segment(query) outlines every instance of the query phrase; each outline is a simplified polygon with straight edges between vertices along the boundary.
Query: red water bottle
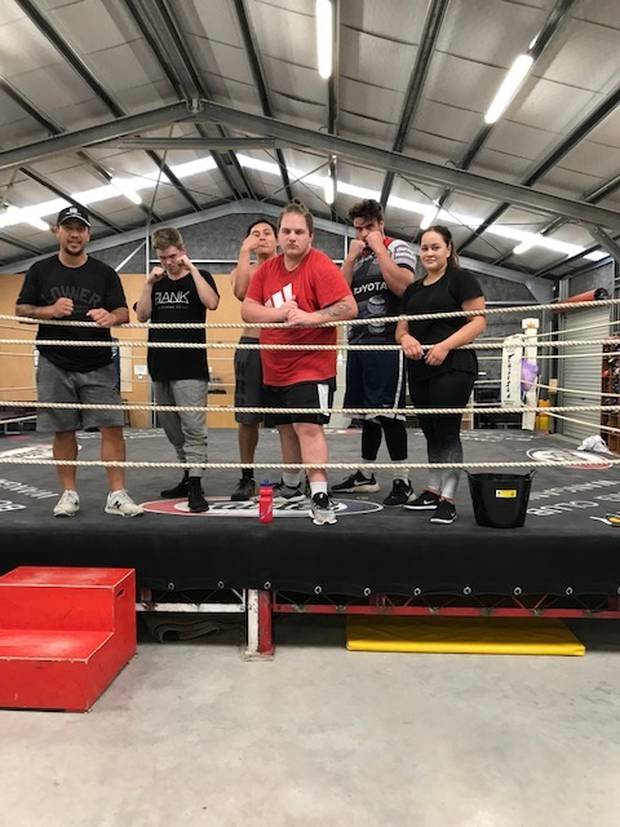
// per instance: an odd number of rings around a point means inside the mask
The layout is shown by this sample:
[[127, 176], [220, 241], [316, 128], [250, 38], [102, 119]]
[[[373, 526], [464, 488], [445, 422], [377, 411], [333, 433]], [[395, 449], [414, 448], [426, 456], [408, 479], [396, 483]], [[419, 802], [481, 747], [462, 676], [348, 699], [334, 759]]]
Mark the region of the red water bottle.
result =
[[260, 486], [258, 503], [259, 519], [261, 523], [269, 523], [273, 521], [273, 487], [271, 483], [267, 481], [263, 481]]

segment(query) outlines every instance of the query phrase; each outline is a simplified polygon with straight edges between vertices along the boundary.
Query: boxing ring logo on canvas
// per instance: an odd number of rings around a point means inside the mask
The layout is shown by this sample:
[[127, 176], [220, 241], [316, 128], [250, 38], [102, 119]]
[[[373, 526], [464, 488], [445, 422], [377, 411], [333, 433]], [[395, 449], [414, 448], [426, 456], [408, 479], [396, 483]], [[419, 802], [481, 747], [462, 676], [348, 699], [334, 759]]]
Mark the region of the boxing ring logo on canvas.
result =
[[[159, 500], [142, 503], [145, 512], [190, 517], [201, 517], [258, 518], [258, 503], [253, 501], [234, 502], [216, 497], [207, 497], [209, 504], [209, 511], [201, 513], [193, 513], [189, 511], [187, 500]], [[339, 499], [334, 501], [334, 510], [338, 517], [345, 516], [355, 516], [377, 512], [383, 510], [383, 505], [374, 502], [359, 500], [345, 500]], [[309, 517], [308, 501], [279, 505], [275, 502], [273, 513], [275, 519]]]
[[543, 449], [528, 449], [527, 456], [531, 459], [537, 462], [566, 462], [571, 464], [568, 467], [586, 470], [596, 470], [598, 471], [611, 468], [612, 464], [603, 456], [583, 451], [559, 448], [547, 448]]

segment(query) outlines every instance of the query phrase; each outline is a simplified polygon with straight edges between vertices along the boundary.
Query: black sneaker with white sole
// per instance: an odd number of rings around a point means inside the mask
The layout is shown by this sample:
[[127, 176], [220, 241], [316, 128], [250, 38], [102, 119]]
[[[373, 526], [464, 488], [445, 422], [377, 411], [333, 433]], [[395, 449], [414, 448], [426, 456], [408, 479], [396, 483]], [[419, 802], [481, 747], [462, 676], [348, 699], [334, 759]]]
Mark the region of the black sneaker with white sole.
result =
[[457, 514], [454, 503], [444, 499], [441, 499], [429, 521], [434, 524], [451, 524], [457, 519]]
[[332, 486], [332, 490], [334, 494], [349, 493], [374, 493], [380, 490], [380, 486], [377, 483], [374, 474], [367, 478], [359, 469], [356, 472], [345, 479], [341, 482]]
[[414, 491], [410, 483], [402, 479], [395, 479], [393, 482], [391, 493], [383, 500], [383, 505], [388, 507], [403, 506], [414, 496]]
[[254, 477], [241, 477], [236, 487], [230, 498], [232, 502], [246, 501], [250, 500], [256, 495], [256, 485]]
[[282, 480], [273, 486], [274, 502], [276, 501], [290, 503], [303, 501], [305, 499], [305, 495], [303, 487], [301, 484], [292, 487], [287, 485]]
[[440, 496], [434, 492], [425, 490], [412, 501], [404, 505], [405, 509], [417, 511], [435, 511], [440, 501]]
[[315, 525], [334, 524], [337, 522], [333, 505], [328, 496], [324, 492], [319, 492], [312, 497], [310, 501], [310, 515]]

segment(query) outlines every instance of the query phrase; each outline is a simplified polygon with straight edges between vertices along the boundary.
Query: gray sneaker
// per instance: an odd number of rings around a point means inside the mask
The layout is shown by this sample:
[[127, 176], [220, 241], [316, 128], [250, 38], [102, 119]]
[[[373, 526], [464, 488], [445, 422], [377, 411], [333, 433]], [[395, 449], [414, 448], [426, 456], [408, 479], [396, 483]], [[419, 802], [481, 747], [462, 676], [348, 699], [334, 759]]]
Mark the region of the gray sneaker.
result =
[[321, 492], [314, 495], [310, 501], [310, 515], [315, 525], [335, 524], [337, 521], [333, 505], [326, 493]]
[[125, 517], [133, 517], [141, 515], [145, 512], [142, 507], [135, 503], [124, 488], [117, 491], [108, 493], [105, 509], [105, 513], [113, 515], [117, 515]]
[[72, 517], [76, 515], [80, 508], [79, 496], [76, 490], [65, 489], [53, 510], [53, 517]]

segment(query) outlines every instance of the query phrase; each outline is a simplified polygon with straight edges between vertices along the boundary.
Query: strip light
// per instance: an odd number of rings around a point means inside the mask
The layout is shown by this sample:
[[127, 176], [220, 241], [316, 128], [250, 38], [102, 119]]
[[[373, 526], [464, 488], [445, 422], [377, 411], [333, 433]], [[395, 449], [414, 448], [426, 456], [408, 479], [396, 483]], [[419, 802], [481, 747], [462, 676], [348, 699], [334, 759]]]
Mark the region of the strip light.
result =
[[429, 228], [435, 221], [439, 213], [441, 207], [434, 203], [423, 215], [419, 225], [421, 230], [425, 230]]
[[333, 9], [331, 0], [316, 0], [315, 12], [316, 20], [316, 34], [318, 65], [318, 71], [321, 78], [326, 80], [330, 78], [333, 70]]
[[[0, 228], [24, 224], [28, 224], [40, 230], [49, 229], [49, 225], [41, 219], [46, 216], [53, 216], [71, 203], [61, 198], [57, 198], [24, 208], [12, 207], [0, 213]], [[554, 251], [567, 256], [578, 255], [584, 251], [585, 247], [533, 233], [527, 233], [520, 229], [499, 224], [493, 224], [486, 229], [486, 233], [519, 242], [518, 248], [526, 242], [532, 246]], [[358, 199], [380, 199], [379, 191], [345, 182], [341, 180], [329, 182], [328, 176], [316, 173], [308, 174], [302, 170], [288, 167], [292, 177], [304, 180], [305, 184], [316, 187], [326, 195], [328, 186], [333, 187], [335, 193]], [[113, 198], [118, 196], [118, 190], [109, 184], [103, 186], [71, 194], [72, 199], [86, 206]], [[210, 155], [190, 162], [171, 166], [173, 172], [180, 180], [214, 169], [216, 165]], [[280, 175], [280, 167], [275, 163], [237, 152], [237, 159], [242, 167], [275, 177]], [[391, 195], [388, 202], [388, 206], [424, 217], [429, 213], [429, 202], [419, 202]], [[449, 225], [478, 226], [480, 217], [452, 213], [440, 209], [433, 218]], [[168, 183], [167, 177], [156, 170], [141, 176], [135, 176], [131, 183], [132, 191], [154, 188], [158, 176], [161, 183]], [[587, 253], [584, 258], [595, 262], [609, 257], [603, 249]]]
[[117, 177], [113, 177], [110, 182], [111, 186], [118, 191], [117, 192], [125, 197], [134, 204], [138, 205], [142, 203], [142, 198], [138, 195], [134, 186], [129, 180]]
[[485, 115], [484, 119], [487, 124], [493, 124], [500, 118], [516, 94], [522, 84], [534, 61], [533, 57], [528, 54], [522, 54], [516, 58], [505, 77]]

